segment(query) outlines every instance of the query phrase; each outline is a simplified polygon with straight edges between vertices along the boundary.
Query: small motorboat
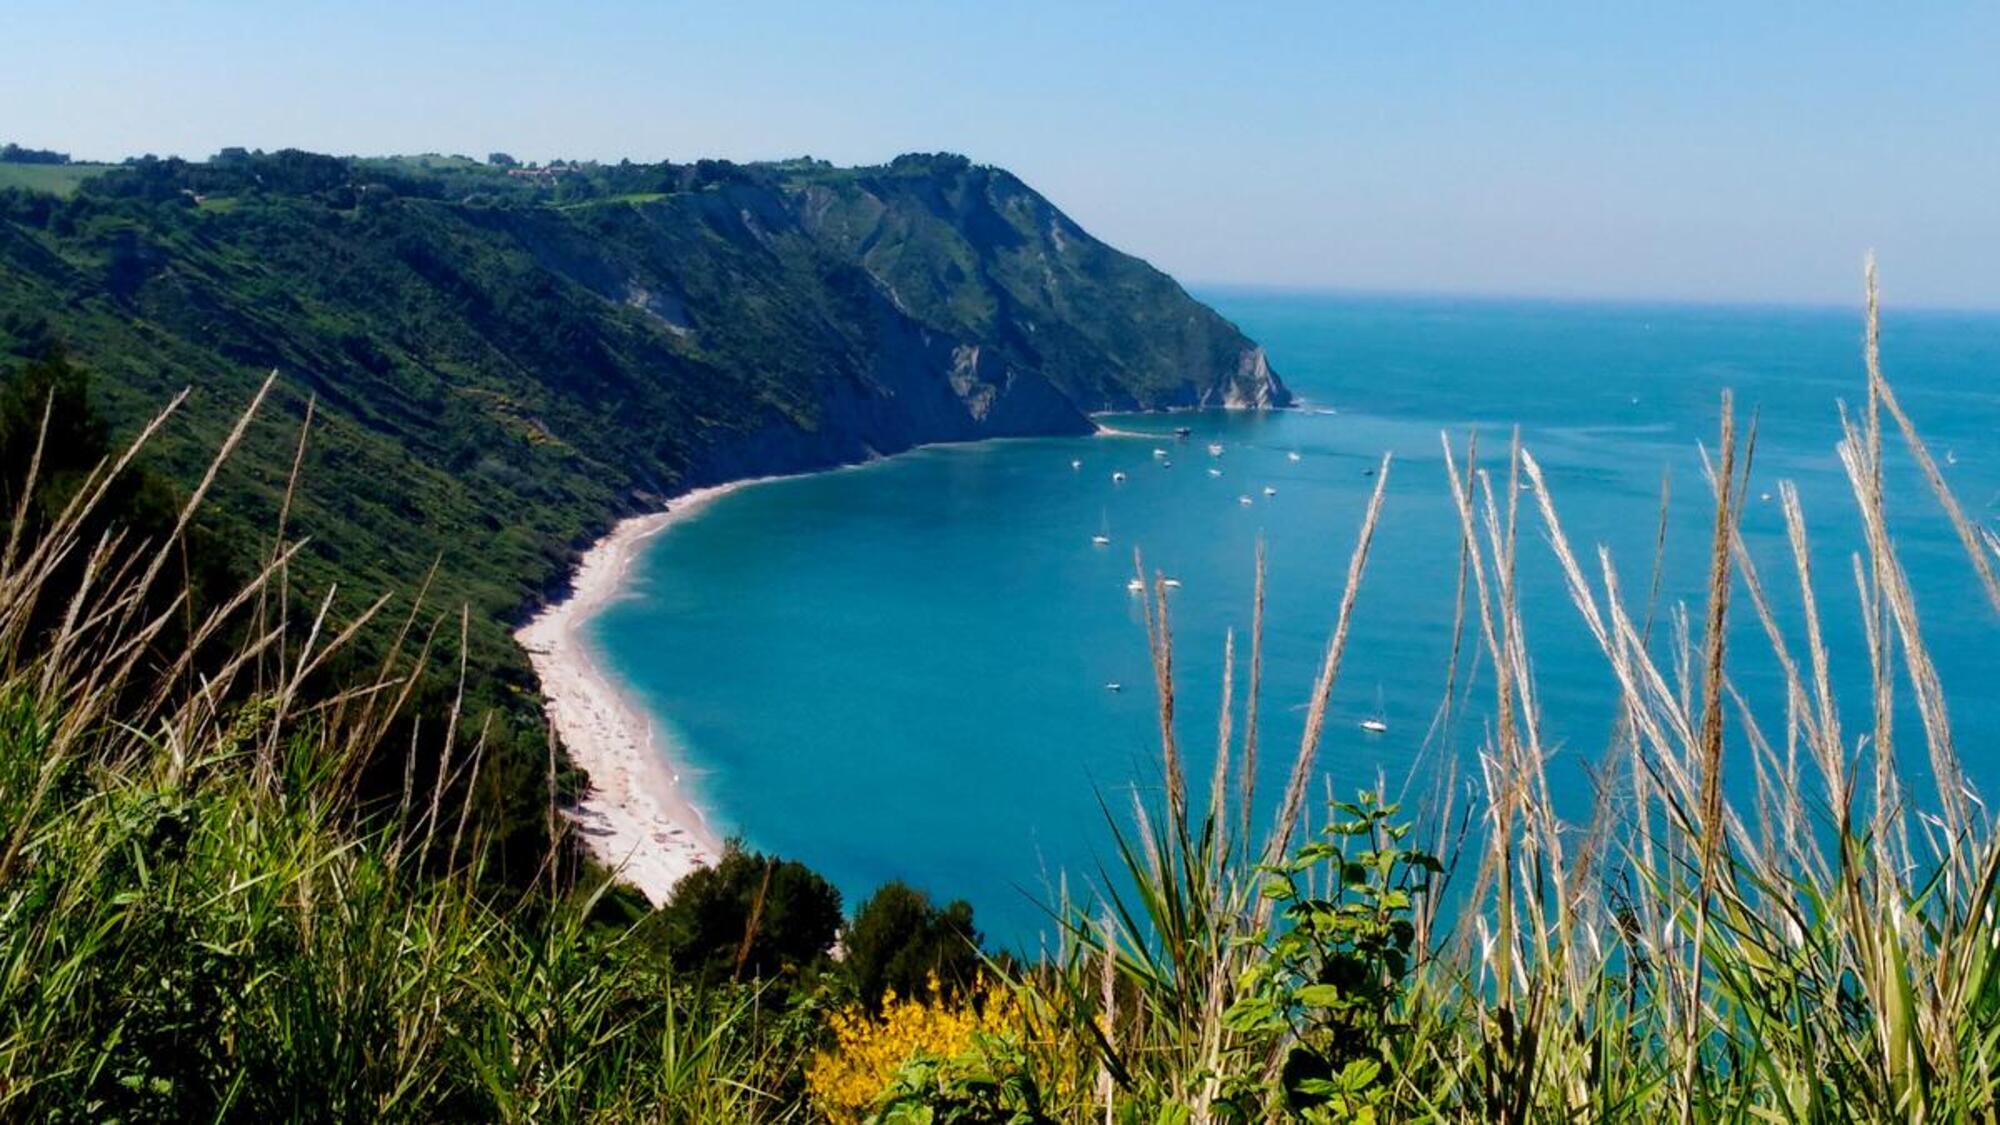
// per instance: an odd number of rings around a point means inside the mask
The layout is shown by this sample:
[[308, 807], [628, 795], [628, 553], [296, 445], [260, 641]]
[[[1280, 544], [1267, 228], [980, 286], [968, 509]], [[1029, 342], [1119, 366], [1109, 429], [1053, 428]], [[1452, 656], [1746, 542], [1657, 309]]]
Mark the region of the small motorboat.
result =
[[1165, 460], [1168, 456], [1168, 451], [1163, 448], [1156, 448], [1152, 449], [1152, 456], [1156, 459]]
[[1136, 577], [1127, 581], [1126, 588], [1130, 593], [1143, 593], [1145, 589], [1143, 581]]
[[1113, 681], [1105, 684], [1105, 690], [1116, 693], [1122, 691], [1122, 683]]
[[1111, 478], [1114, 483], [1122, 483], [1127, 479], [1125, 473], [1121, 471], [1116, 471], [1112, 474]]
[[1266, 486], [1263, 490], [1264, 495], [1268, 497], [1277, 495], [1277, 490], [1271, 486]]
[[1170, 459], [1162, 459], [1159, 465], [1163, 468], [1171, 468], [1173, 463]]
[[1287, 454], [1288, 461], [1297, 462], [1301, 461], [1301, 454], [1296, 451], [1292, 451]]
[[1082, 462], [1079, 458], [1071, 461], [1072, 470], [1075, 471], [1080, 470]]
[[1176, 589], [1180, 588], [1182, 584], [1178, 579], [1170, 578], [1165, 578], [1161, 580], [1161, 585], [1165, 588], [1172, 589]]
[[1091, 542], [1097, 546], [1105, 546], [1110, 544], [1111, 540], [1109, 536], [1105, 534], [1098, 534], [1092, 536]]
[[1221, 456], [1224, 451], [1224, 446], [1219, 443], [1212, 443], [1207, 446], [1207, 451], [1210, 456]]
[[1178, 438], [1185, 439], [1191, 435], [1191, 427], [1183, 426], [1175, 428], [1174, 433]]
[[1209, 476], [1218, 478], [1222, 476], [1222, 471], [1218, 468], [1209, 468], [1207, 471]]
[[1238, 503], [1243, 506], [1251, 506], [1254, 502], [1251, 496], [1246, 494], [1238, 496]]

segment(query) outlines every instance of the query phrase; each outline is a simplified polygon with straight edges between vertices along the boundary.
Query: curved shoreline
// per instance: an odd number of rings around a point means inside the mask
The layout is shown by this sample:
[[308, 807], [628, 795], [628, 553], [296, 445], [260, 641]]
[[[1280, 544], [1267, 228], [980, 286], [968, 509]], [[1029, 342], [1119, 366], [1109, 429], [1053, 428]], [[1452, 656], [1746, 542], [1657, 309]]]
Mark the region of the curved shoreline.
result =
[[618, 596], [633, 559], [645, 541], [729, 492], [776, 477], [762, 477], [692, 490], [668, 502], [664, 511], [625, 519], [585, 551], [572, 575], [570, 595], [547, 606], [513, 635], [527, 652], [545, 700], [546, 711], [571, 760], [590, 775], [589, 790], [565, 812], [593, 855], [658, 906], [666, 901], [679, 879], [697, 868], [715, 863], [723, 846], [681, 779], [686, 764], [669, 760], [655, 736], [655, 725], [624, 687], [605, 673], [581, 627]]
[[[513, 634], [527, 653], [538, 680], [548, 716], [572, 762], [590, 774], [590, 788], [563, 813], [581, 835], [591, 854], [657, 906], [667, 901], [677, 881], [695, 869], [715, 863], [724, 846], [683, 778], [689, 764], [673, 759], [655, 735], [655, 724], [625, 685], [605, 671], [582, 628], [620, 594], [632, 562], [646, 541], [721, 497], [742, 488], [799, 474], [780, 474], [750, 478], [694, 489], [669, 500], [663, 511], [623, 519], [583, 552], [572, 574], [569, 595], [546, 606]], [[1092, 417], [1095, 437], [1156, 438], [1160, 435], [1115, 429]], [[877, 463], [877, 459], [818, 471], [833, 472]]]

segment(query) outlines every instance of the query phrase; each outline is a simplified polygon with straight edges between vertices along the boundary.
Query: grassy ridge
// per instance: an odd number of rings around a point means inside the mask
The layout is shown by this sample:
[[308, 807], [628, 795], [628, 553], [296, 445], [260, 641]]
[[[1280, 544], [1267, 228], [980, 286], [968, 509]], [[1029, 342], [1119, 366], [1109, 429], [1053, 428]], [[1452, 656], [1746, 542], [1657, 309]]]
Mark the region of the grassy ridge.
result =
[[12, 189], [65, 196], [72, 195], [85, 180], [111, 169], [115, 165], [86, 163], [40, 164], [0, 161], [0, 190]]

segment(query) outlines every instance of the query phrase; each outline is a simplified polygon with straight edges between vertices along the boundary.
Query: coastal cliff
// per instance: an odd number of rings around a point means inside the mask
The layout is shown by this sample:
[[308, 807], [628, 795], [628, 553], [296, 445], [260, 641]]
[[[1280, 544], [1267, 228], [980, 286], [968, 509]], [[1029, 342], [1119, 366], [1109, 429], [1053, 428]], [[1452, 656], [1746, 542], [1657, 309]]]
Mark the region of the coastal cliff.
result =
[[939, 441], [1089, 432], [1088, 412], [1217, 406], [1264, 408], [1286, 405], [1291, 398], [1259, 347], [1162, 273], [1099, 242], [1013, 175], [953, 156], [907, 156], [877, 168], [841, 169], [810, 161], [722, 170], [704, 188], [608, 206], [536, 214], [513, 232], [545, 268], [611, 302], [637, 309], [667, 336], [677, 357], [724, 363], [777, 364], [783, 391], [705, 433], [684, 467], [685, 484], [832, 465]]
[[[578, 552], [614, 524], [698, 485], [859, 461], [931, 442], [1089, 432], [1094, 410], [1284, 406], [1290, 396], [1258, 346], [1158, 270], [1100, 242], [1012, 174], [951, 155], [911, 155], [874, 168], [837, 168], [821, 162], [513, 166], [442, 157], [356, 158], [228, 150], [205, 163], [142, 158], [86, 178], [69, 195], [0, 189], [0, 374], [60, 351], [81, 374], [114, 432], [128, 434], [184, 387], [193, 394], [146, 454], [163, 478], [192, 484], [269, 372], [278, 381], [213, 490], [203, 520], [246, 568], [266, 555], [279, 518], [307, 540], [290, 571], [294, 595], [309, 600], [337, 590], [336, 615], [379, 593], [426, 591], [430, 607], [468, 607], [472, 704], [505, 715], [493, 737], [540, 742], [534, 680], [507, 628], [564, 586]], [[314, 420], [294, 493], [286, 487], [309, 402]]]
[[737, 477], [837, 465], [939, 441], [1088, 432], [1094, 410], [1283, 406], [1291, 397], [1259, 347], [1156, 268], [1101, 243], [1012, 174], [949, 154], [904, 156], [885, 166], [839, 169], [823, 162], [493, 166], [457, 158], [362, 159], [231, 150], [206, 163], [140, 159], [87, 180], [70, 197], [0, 190], [0, 370], [59, 346], [86, 372], [114, 425], [128, 430], [184, 386], [195, 392], [157, 452], [171, 474], [197, 480], [213, 441], [269, 371], [280, 375], [265, 423], [251, 431], [216, 518], [253, 541], [273, 526], [299, 418], [315, 398], [316, 423], [294, 515], [312, 521], [306, 575], [374, 589], [416, 582], [442, 557], [441, 576], [493, 616], [510, 616], [562, 575], [572, 553], [620, 516], [651, 509], [672, 493]]

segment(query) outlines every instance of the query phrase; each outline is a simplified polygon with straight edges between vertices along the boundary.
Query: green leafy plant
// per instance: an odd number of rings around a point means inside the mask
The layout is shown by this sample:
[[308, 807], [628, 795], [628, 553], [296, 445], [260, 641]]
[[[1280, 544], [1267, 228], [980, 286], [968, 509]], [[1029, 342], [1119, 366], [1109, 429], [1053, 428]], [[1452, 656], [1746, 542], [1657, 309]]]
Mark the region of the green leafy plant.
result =
[[1364, 791], [1353, 801], [1334, 804], [1332, 820], [1285, 862], [1261, 866], [1263, 897], [1277, 905], [1272, 925], [1249, 939], [1263, 945], [1223, 1020], [1234, 1031], [1257, 1038], [1280, 1037], [1292, 1041], [1278, 1075], [1279, 1096], [1286, 1108], [1317, 1120], [1372, 1121], [1383, 1092], [1378, 1080], [1392, 1040], [1410, 1030], [1398, 1013], [1416, 956], [1413, 900], [1428, 893], [1442, 865], [1432, 854], [1406, 846], [1410, 825], [1394, 822], [1400, 808]]
[[1056, 1125], [1057, 1119], [1046, 1114], [1043, 1094], [1023, 1051], [1005, 1036], [979, 1034], [973, 1051], [949, 1059], [925, 1054], [908, 1061], [885, 1091], [869, 1119], [870, 1125]]

